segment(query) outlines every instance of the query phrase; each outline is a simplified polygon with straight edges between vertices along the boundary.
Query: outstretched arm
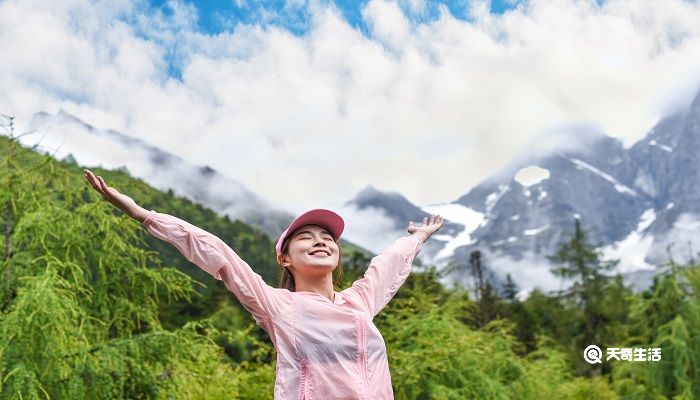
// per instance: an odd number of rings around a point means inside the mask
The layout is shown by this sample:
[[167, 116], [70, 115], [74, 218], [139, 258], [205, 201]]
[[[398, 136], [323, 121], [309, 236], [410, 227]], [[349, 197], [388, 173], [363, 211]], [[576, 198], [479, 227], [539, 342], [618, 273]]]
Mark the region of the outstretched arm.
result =
[[281, 289], [275, 289], [266, 284], [262, 278], [226, 244], [218, 237], [179, 218], [153, 210], [149, 211], [137, 205], [130, 197], [107, 185], [101, 176], [96, 177], [90, 170], [85, 170], [86, 177], [93, 187], [108, 201], [141, 223], [153, 236], [170, 243], [187, 259], [217, 279], [224, 281], [225, 286], [233, 293], [247, 310], [252, 313], [259, 325], [265, 327], [264, 322], [284, 309], [288, 300]]
[[443, 226], [443, 218], [438, 215], [430, 218], [425, 218], [421, 226], [417, 226], [411, 221], [408, 227], [408, 231], [411, 235], [402, 237], [397, 240], [378, 255], [372, 259], [364, 277], [354, 282], [350, 288], [346, 289], [345, 294], [349, 296], [355, 296], [364, 307], [366, 312], [373, 318], [384, 308], [403, 284], [410, 273], [412, 261], [420, 251], [424, 242]]

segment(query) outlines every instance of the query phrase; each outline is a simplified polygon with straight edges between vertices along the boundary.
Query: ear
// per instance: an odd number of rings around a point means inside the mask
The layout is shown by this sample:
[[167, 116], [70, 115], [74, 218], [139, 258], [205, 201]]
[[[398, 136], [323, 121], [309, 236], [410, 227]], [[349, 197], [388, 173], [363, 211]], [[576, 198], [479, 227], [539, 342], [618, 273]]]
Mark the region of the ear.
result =
[[278, 264], [283, 267], [287, 267], [290, 265], [290, 261], [288, 260], [288, 256], [286, 256], [283, 254], [279, 254], [277, 257]]

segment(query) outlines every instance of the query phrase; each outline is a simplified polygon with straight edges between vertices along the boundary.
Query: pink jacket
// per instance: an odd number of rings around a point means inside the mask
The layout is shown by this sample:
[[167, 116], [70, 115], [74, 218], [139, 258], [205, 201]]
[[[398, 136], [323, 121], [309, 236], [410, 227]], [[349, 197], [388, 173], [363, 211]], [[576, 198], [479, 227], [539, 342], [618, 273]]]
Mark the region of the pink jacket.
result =
[[143, 224], [150, 234], [175, 246], [185, 257], [224, 284], [253, 316], [255, 320], [269, 335], [276, 350], [276, 380], [274, 390], [274, 399], [394, 399], [385, 343], [372, 319], [384, 308], [408, 277], [414, 257], [420, 252], [422, 241], [414, 235], [401, 237], [372, 260], [363, 277], [341, 292], [335, 292], [334, 302], [314, 292], [295, 292], [267, 285], [259, 275], [228, 246], [216, 236], [173, 216], [151, 210]]

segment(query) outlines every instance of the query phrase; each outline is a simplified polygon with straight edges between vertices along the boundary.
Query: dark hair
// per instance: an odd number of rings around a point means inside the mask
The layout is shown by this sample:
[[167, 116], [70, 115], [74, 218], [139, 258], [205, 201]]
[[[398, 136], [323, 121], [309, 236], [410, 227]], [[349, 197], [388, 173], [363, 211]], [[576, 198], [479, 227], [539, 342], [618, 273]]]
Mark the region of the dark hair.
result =
[[[295, 291], [295, 283], [294, 278], [291, 272], [285, 267], [280, 264], [282, 270], [278, 287], [286, 289], [293, 292]], [[342, 249], [338, 243], [339, 257], [338, 266], [334, 270], [334, 274], [337, 270], [336, 278], [333, 282], [335, 287], [339, 287], [339, 285], [342, 280], [343, 275], [342, 258]], [[288, 250], [290, 239], [294, 236], [290, 234], [283, 243], [282, 247], [281, 254], [288, 254]]]

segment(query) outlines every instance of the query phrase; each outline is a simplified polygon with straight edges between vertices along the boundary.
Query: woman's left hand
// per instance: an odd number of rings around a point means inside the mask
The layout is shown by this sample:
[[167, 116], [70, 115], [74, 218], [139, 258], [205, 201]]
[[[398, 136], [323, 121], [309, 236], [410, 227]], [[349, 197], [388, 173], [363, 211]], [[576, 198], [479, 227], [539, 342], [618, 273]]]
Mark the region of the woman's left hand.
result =
[[426, 217], [423, 220], [421, 226], [415, 226], [413, 221], [409, 221], [408, 232], [420, 238], [424, 242], [433, 234], [439, 230], [443, 226], [444, 220], [442, 216], [438, 215], [431, 215], [430, 220]]

